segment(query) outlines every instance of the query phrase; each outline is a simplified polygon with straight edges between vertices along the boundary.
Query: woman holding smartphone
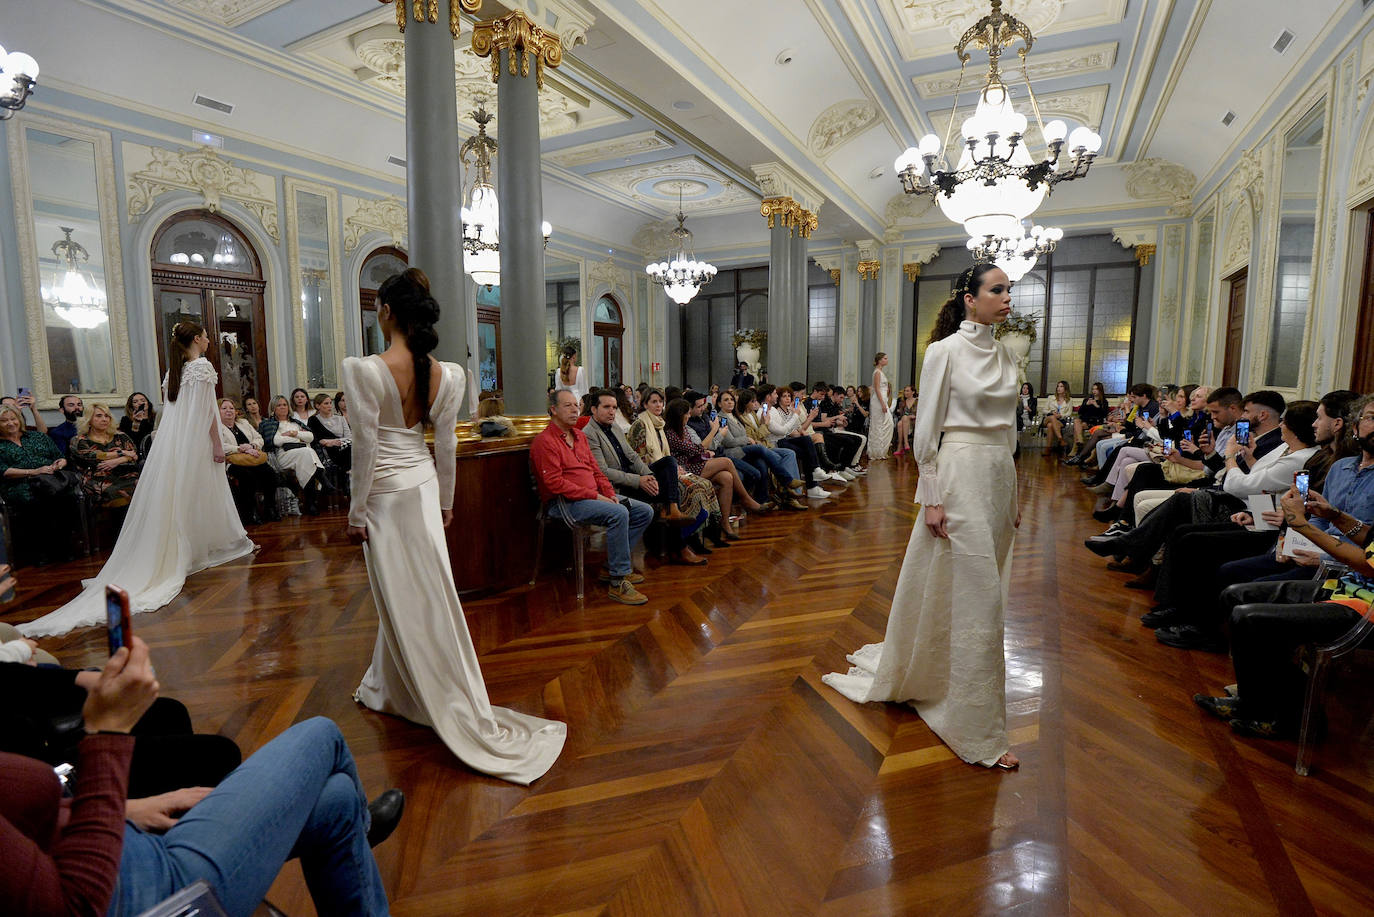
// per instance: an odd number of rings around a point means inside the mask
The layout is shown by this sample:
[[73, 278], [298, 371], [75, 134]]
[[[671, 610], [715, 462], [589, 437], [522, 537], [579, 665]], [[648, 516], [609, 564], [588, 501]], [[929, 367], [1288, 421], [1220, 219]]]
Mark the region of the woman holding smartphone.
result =
[[53, 635], [105, 622], [105, 585], [115, 582], [129, 592], [133, 614], [157, 609], [177, 596], [189, 574], [251, 554], [255, 548], [241, 524], [227, 483], [215, 396], [216, 370], [204, 355], [210, 341], [201, 325], [182, 321], [174, 327], [168, 348], [169, 370], [163, 384], [164, 414], [154, 449], [149, 454], [118, 539], [109, 558], [97, 576], [83, 582], [84, 590], [66, 605], [19, 628], [27, 636]]
[[146, 395], [141, 392], [133, 392], [126, 401], [124, 408], [124, 414], [119, 423], [119, 430], [131, 439], [136, 450], [141, 450], [143, 442], [153, 431], [156, 425], [156, 412]]

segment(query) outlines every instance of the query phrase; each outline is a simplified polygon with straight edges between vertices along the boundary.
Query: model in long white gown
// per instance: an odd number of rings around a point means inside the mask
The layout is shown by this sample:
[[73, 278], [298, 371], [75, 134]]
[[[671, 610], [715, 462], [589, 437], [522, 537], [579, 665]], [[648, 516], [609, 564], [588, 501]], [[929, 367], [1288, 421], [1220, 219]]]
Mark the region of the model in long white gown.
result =
[[919, 470], [917, 503], [944, 506], [948, 539], [935, 538], [921, 519], [915, 523], [899, 577], [883, 643], [867, 645], [847, 657], [852, 666], [847, 674], [828, 673], [821, 680], [855, 702], [886, 701], [911, 703], [931, 729], [964, 761], [992, 766], [1008, 749], [1005, 696], [1004, 619], [1016, 518], [1015, 422], [1017, 363], [992, 335], [991, 326], [965, 321], [958, 332], [927, 347], [921, 375], [922, 404], [914, 434], [914, 451]]
[[341, 370], [353, 433], [350, 525], [366, 527], [365, 558], [380, 625], [372, 659], [355, 696], [366, 707], [431, 727], [458, 758], [475, 770], [516, 783], [529, 784], [551, 768], [566, 741], [566, 725], [491, 705], [454, 583], [441, 514], [452, 506], [456, 463], [455, 425], [467, 378], [460, 366], [442, 363], [441, 380], [430, 411], [435, 432], [434, 457], [425, 445], [423, 423], [406, 429], [402, 400], [391, 372], [380, 356], [344, 359]]
[[255, 548], [242, 526], [228, 484], [224, 464], [214, 462], [211, 435], [219, 436], [215, 391], [217, 375], [210, 361], [202, 357], [185, 364], [177, 400], [166, 401], [167, 379], [163, 381], [163, 408], [156, 434], [119, 536], [107, 562], [96, 577], [83, 581], [83, 591], [73, 600], [49, 614], [19, 627], [27, 637], [62, 634], [75, 628], [106, 623], [104, 586], [114, 583], [129, 592], [132, 613], [152, 611], [172, 600], [181, 590], [187, 577], [201, 570], [251, 554]]
[[[870, 460], [878, 460], [887, 459], [894, 431], [892, 412], [891, 386], [885, 375], [879, 370], [875, 370], [873, 384], [870, 389], [868, 436], [868, 453]], [[881, 388], [882, 399], [881, 404], [878, 396], [879, 388]]]

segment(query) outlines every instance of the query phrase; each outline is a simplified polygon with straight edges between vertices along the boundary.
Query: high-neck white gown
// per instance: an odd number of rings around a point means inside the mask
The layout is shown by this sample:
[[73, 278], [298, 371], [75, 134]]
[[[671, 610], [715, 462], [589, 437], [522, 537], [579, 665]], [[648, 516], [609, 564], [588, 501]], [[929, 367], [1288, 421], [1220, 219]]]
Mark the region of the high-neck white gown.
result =
[[1005, 695], [1004, 618], [1017, 510], [1016, 470], [1013, 461], [1018, 374], [1016, 362], [992, 335], [991, 327], [965, 320], [958, 332], [928, 347], [921, 372], [921, 406], [914, 433], [914, 453], [919, 472], [916, 500], [924, 506], [943, 505], [949, 539], [935, 539], [920, 516], [915, 524], [899, 576], [883, 642], [867, 645], [847, 657], [852, 666], [847, 674], [829, 673], [821, 680], [855, 702], [886, 701], [911, 703], [931, 729], [964, 761], [992, 766], [1008, 749]]
[[475, 770], [516, 783], [529, 784], [551, 768], [565, 744], [567, 725], [491, 705], [454, 582], [440, 510], [452, 507], [456, 465], [455, 425], [467, 378], [460, 366], [446, 364], [430, 411], [435, 433], [434, 458], [426, 447], [422, 423], [406, 429], [402, 401], [393, 377], [380, 356], [345, 358], [340, 369], [353, 431], [350, 524], [368, 529], [364, 550], [379, 626], [372, 662], [354, 696], [367, 707], [431, 727], [458, 758]]
[[[868, 433], [868, 453], [870, 460], [878, 460], [887, 459], [894, 431], [892, 412], [893, 408], [890, 383], [881, 371], [875, 371], [873, 380], [874, 384], [870, 389]], [[878, 399], [881, 388], [882, 402]]]

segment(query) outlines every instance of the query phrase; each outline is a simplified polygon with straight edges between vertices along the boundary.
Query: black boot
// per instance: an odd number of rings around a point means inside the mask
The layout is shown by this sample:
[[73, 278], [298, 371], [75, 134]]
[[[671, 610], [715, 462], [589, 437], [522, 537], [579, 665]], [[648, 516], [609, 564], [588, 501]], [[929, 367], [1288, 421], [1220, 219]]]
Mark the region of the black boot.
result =
[[816, 443], [814, 444], [818, 459], [818, 463], [824, 471], [832, 473], [839, 470], [839, 466], [830, 459], [823, 443]]
[[320, 480], [321, 475], [318, 471], [302, 490], [302, 510], [305, 515], [312, 516], [318, 516], [320, 512], [319, 502], [321, 485]]

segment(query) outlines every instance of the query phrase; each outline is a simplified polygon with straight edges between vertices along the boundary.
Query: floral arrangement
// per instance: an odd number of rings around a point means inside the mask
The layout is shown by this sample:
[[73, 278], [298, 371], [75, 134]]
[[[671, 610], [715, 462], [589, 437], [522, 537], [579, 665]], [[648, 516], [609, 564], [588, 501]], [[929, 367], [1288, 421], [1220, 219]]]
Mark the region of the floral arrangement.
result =
[[746, 343], [761, 350], [767, 342], [767, 331], [760, 329], [739, 329], [733, 333], [732, 340], [734, 347], [738, 348]]
[[579, 337], [572, 336], [561, 338], [556, 340], [554, 344], [554, 351], [555, 355], [560, 355], [565, 347], [570, 346], [574, 348], [580, 355], [581, 351], [581, 341]]
[[1022, 335], [1028, 337], [1033, 344], [1036, 340], [1039, 316], [1030, 314], [1022, 313], [1012, 310], [1006, 321], [994, 326], [994, 337], [1000, 339], [1008, 335]]

